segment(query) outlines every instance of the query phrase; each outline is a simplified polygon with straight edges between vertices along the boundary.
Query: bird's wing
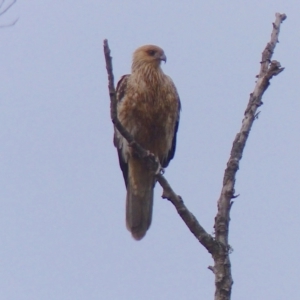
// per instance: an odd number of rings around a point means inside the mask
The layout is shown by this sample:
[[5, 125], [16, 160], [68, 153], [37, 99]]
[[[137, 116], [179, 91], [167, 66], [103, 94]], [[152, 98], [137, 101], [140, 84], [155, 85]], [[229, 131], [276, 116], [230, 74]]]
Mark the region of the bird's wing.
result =
[[174, 158], [176, 147], [176, 143], [177, 133], [179, 125], [180, 116], [181, 104], [179, 96], [176, 88], [172, 80], [169, 78], [170, 80], [171, 88], [174, 99], [173, 103], [176, 103], [177, 105], [177, 109], [176, 113], [177, 113], [175, 125], [172, 133], [173, 137], [172, 136], [172, 141], [171, 146], [166, 156], [161, 162], [161, 164], [163, 168], [167, 167], [170, 161]]
[[[124, 153], [123, 149], [124, 145], [124, 139], [120, 134], [115, 127], [114, 132], [114, 144], [117, 149], [118, 153], [119, 160], [119, 164], [122, 171], [126, 187], [127, 187], [128, 181], [128, 162], [126, 157], [124, 157]], [[126, 93], [126, 91], [128, 79], [130, 75], [123, 75], [117, 84], [116, 91], [116, 95], [118, 103], [120, 103], [123, 99]]]

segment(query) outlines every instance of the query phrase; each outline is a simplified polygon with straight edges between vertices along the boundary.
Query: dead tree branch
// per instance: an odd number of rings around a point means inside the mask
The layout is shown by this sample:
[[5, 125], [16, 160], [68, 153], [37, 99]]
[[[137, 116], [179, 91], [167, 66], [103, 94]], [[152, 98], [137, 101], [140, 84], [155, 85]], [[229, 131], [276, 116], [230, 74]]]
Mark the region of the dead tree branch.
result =
[[280, 73], [284, 70], [277, 61], [271, 61], [272, 56], [277, 43], [281, 24], [286, 18], [285, 14], [276, 13], [276, 17], [271, 36], [271, 40], [266, 46], [262, 54], [261, 68], [256, 85], [250, 96], [249, 102], [245, 112], [240, 131], [235, 137], [223, 179], [223, 185], [220, 197], [218, 201], [218, 211], [215, 220], [215, 239], [222, 247], [219, 248], [220, 251], [213, 253], [215, 264], [213, 268], [215, 275], [215, 281], [216, 287], [215, 300], [221, 300], [230, 299], [231, 289], [233, 282], [231, 274], [231, 268], [229, 256], [230, 248], [228, 243], [228, 239], [230, 216], [230, 210], [235, 193], [234, 187], [236, 175], [246, 142], [249, 136], [252, 125], [257, 116], [256, 112], [258, 107], [262, 105], [261, 99], [263, 95], [270, 83], [270, 79]]
[[[256, 85], [248, 103], [240, 132], [236, 136], [232, 148], [223, 179], [223, 185], [220, 197], [218, 201], [218, 211], [215, 220], [215, 238], [208, 234], [195, 217], [186, 207], [181, 197], [175, 193], [166, 179], [161, 173], [156, 175], [157, 180], [163, 188], [162, 198], [168, 199], [173, 204], [181, 218], [200, 243], [205, 247], [212, 256], [214, 260], [214, 266], [208, 267], [215, 275], [215, 283], [216, 287], [215, 296], [215, 300], [230, 300], [231, 292], [233, 282], [231, 274], [231, 266], [229, 256], [231, 248], [228, 243], [228, 239], [230, 215], [230, 209], [232, 205], [232, 199], [236, 197], [234, 187], [236, 174], [239, 168], [239, 165], [253, 122], [258, 117], [257, 108], [262, 105], [261, 98], [268, 87], [270, 83], [270, 79], [284, 70], [277, 61], [270, 61], [277, 42], [281, 23], [286, 19], [286, 15], [277, 13], [270, 41], [263, 52], [262, 57], [261, 68]], [[111, 118], [113, 123], [116, 128], [123, 136], [138, 155], [146, 160], [151, 170], [156, 170], [160, 167], [157, 159], [152, 156], [135, 141], [132, 136], [122, 125], [117, 117], [117, 103], [112, 64], [112, 59], [107, 40], [104, 40], [104, 52], [108, 77], [108, 85], [111, 107]]]
[[[18, 0], [13, 0], [10, 4], [1, 11], [2, 7], [5, 2], [5, 0], [3, 0], [0, 4], [0, 16], [4, 15], [17, 1]], [[15, 25], [17, 22], [19, 18], [16, 19], [16, 20], [9, 24], [4, 25], [0, 25], [0, 28], [6, 27], [10, 27]]]
[[[6, 12], [15, 4], [17, 0], [13, 0], [4, 10], [0, 12], [0, 16], [4, 14]], [[0, 9], [1, 9], [5, 1], [6, 0], [3, 0], [0, 5]]]
[[[187, 208], [184, 204], [182, 198], [175, 193], [168, 182], [162, 174], [156, 174], [157, 180], [163, 188], [163, 193], [162, 197], [167, 199], [172, 202], [176, 209], [178, 213], [186, 224], [190, 230], [204, 247], [212, 254], [214, 248], [216, 244], [212, 236], [207, 233], [199, 223], [191, 212]], [[110, 55], [110, 51], [107, 40], [104, 40], [104, 53], [106, 62], [106, 66], [108, 77], [108, 86], [110, 98], [111, 107], [111, 118], [113, 123], [116, 128], [128, 142], [130, 145], [139, 156], [147, 160], [148, 164], [152, 170], [156, 170], [159, 168], [159, 164], [157, 160], [151, 155], [149, 155], [149, 151], [144, 149], [136, 142], [134, 140], [131, 134], [124, 128], [120, 122], [117, 117], [117, 104], [116, 93], [114, 85], [114, 78], [112, 64], [112, 58]]]

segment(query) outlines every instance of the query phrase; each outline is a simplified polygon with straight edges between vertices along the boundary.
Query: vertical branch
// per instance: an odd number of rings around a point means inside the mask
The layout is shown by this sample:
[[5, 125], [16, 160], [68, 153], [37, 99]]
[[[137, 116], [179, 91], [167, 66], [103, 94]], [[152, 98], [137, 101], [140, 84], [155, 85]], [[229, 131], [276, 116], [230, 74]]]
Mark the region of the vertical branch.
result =
[[276, 45], [278, 41], [278, 37], [281, 23], [286, 19], [286, 15], [282, 14], [276, 13], [275, 23], [273, 23], [273, 29], [270, 42], [266, 46], [262, 54], [261, 68], [256, 85], [253, 92], [250, 96], [249, 102], [244, 115], [241, 128], [234, 141], [223, 179], [223, 185], [220, 197], [218, 201], [218, 211], [215, 220], [215, 239], [221, 246], [218, 251], [212, 254], [216, 265], [211, 268], [215, 275], [216, 292], [215, 293], [215, 300], [224, 300], [230, 299], [231, 291], [233, 282], [231, 274], [231, 268], [229, 256], [230, 248], [228, 241], [230, 215], [230, 211], [232, 204], [232, 199], [236, 197], [234, 188], [236, 175], [239, 168], [239, 163], [242, 157], [243, 151], [256, 115], [257, 108], [262, 105], [261, 98], [268, 87], [270, 83], [270, 79], [280, 73], [284, 70], [277, 61], [271, 61], [272, 56]]

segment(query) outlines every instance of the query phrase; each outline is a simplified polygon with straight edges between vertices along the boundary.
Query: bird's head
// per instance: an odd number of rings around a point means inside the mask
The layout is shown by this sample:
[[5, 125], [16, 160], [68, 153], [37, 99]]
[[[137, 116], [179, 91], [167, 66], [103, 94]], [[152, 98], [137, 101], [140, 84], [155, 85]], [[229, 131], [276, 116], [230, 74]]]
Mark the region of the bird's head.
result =
[[133, 54], [133, 61], [132, 66], [134, 70], [137, 66], [138, 67], [146, 65], [151, 66], [155, 68], [159, 68], [161, 61], [167, 62], [166, 61], [166, 57], [163, 50], [159, 47], [154, 45], [145, 45], [136, 49], [134, 53]]

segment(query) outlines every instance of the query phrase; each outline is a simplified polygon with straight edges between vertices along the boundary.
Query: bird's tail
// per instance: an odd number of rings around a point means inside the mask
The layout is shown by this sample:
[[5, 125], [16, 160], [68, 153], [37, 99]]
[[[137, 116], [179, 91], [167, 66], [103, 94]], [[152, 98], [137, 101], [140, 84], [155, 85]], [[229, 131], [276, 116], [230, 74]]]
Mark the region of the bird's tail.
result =
[[153, 193], [154, 185], [155, 181], [154, 176], [148, 169], [144, 162], [139, 159], [133, 158], [135, 157], [130, 157], [128, 163], [128, 182], [127, 187], [126, 210], [126, 224], [128, 229], [131, 233], [134, 239], [139, 240], [143, 238], [150, 226], [152, 217], [153, 201]]

